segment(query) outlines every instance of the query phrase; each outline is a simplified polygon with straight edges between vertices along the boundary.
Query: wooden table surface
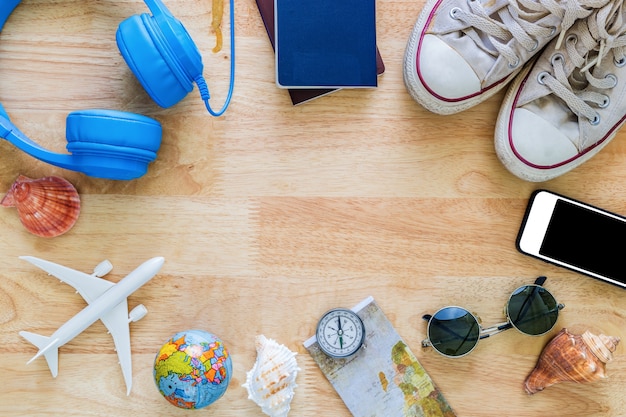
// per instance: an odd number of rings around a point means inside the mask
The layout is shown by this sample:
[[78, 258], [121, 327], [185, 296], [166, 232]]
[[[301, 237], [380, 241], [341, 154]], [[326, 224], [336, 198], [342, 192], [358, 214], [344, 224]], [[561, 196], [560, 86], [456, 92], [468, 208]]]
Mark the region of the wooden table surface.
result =
[[[231, 353], [235, 372], [225, 396], [209, 407], [192, 415], [264, 416], [241, 386], [256, 357], [254, 338], [261, 333], [297, 351], [300, 371], [290, 417], [351, 415], [301, 344], [313, 334], [320, 314], [333, 307], [351, 307], [371, 294], [432, 377], [459, 416], [623, 416], [626, 409], [626, 357], [622, 343], [607, 367], [609, 379], [590, 384], [563, 383], [529, 397], [521, 387], [546, 342], [562, 328], [625, 337], [626, 291], [519, 254], [513, 245], [530, 192], [541, 186], [625, 215], [626, 211], [626, 130], [587, 164], [549, 183], [535, 184], [519, 180], [504, 169], [494, 153], [493, 132], [502, 93], [469, 111], [450, 116], [433, 115], [411, 100], [401, 79], [404, 46], [425, 0], [379, 0], [377, 6], [378, 45], [387, 68], [376, 89], [339, 91], [301, 106], [292, 106], [286, 91], [275, 87], [273, 53], [254, 0], [236, 0], [236, 84], [232, 103], [223, 118], [208, 116], [196, 89], [174, 108], [161, 109], [149, 99], [124, 63], [115, 46], [115, 28], [122, 19], [147, 10], [142, 1], [23, 0], [0, 33], [0, 101], [18, 127], [43, 146], [64, 153], [65, 116], [72, 110], [97, 107], [130, 111], [154, 117], [163, 124], [163, 143], [146, 176], [129, 182], [96, 179], [38, 162], [6, 142], [0, 143], [0, 189], [7, 190], [19, 174], [35, 178], [57, 174], [71, 181], [81, 194], [82, 210], [78, 222], [67, 234], [49, 240], [31, 235], [20, 225], [15, 209], [0, 208], [0, 336], [2, 341], [0, 415], [130, 416], [191, 415], [166, 403], [153, 384], [152, 366], [157, 349], [174, 333], [197, 327], [220, 336]], [[99, 321], [60, 349], [59, 376], [53, 380], [43, 358], [25, 366], [37, 350], [18, 335], [20, 329], [49, 335], [86, 305], [72, 289], [18, 258], [29, 254], [87, 272], [105, 258], [115, 266], [107, 278], [116, 282], [149, 257], [165, 256], [165, 265], [156, 277], [129, 297], [129, 308], [143, 302], [150, 313], [132, 326], [133, 389], [127, 397], [111, 338]], [[547, 287], [565, 307], [553, 332], [535, 339], [512, 330], [481, 342], [473, 354], [455, 361], [419, 347], [427, 329], [420, 316], [446, 305], [462, 305], [479, 314], [486, 325], [503, 321], [503, 306], [513, 288], [533, 282], [537, 275], [548, 275]], [[167, 0], [170, 10], [184, 23], [202, 52], [213, 108], [219, 108], [226, 94], [229, 74], [228, 4], [224, 18], [224, 49], [215, 54], [210, 0]]]

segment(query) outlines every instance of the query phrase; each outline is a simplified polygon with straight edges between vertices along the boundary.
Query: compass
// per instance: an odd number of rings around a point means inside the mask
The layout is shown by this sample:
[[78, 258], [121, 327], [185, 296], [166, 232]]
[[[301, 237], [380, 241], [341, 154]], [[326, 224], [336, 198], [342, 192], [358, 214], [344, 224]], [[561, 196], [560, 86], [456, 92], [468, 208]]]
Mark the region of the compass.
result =
[[358, 315], [351, 310], [343, 308], [335, 308], [325, 313], [319, 321], [317, 327], [316, 336], [320, 349], [327, 355], [334, 358], [345, 358], [353, 355], [360, 349], [364, 342], [365, 336], [365, 330], [363, 322]]

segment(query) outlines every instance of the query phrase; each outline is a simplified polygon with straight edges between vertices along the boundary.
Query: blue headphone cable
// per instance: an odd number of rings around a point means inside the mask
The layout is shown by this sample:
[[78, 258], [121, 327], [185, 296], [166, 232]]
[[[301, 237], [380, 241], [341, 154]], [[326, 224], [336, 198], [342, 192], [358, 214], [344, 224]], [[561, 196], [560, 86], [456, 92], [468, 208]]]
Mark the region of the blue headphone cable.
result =
[[219, 111], [215, 112], [211, 107], [209, 103], [210, 95], [207, 83], [201, 73], [194, 81], [196, 82], [201, 96], [209, 113], [213, 116], [221, 116], [228, 107], [231, 100], [234, 88], [235, 66], [235, 37], [234, 0], [230, 0], [230, 28], [231, 50], [230, 80], [228, 93], [223, 106]]

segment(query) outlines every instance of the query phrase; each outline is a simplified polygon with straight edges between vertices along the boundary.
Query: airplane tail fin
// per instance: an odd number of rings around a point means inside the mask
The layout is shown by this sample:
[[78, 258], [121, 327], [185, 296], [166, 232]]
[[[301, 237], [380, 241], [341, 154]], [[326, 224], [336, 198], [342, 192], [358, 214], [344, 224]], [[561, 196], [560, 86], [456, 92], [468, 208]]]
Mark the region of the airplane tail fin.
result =
[[21, 331], [19, 334], [34, 345], [39, 348], [39, 350], [36, 355], [27, 362], [27, 365], [42, 355], [44, 355], [53, 377], [56, 377], [58, 373], [58, 345], [56, 347], [57, 339], [53, 340], [49, 337], [44, 336], [29, 332]]

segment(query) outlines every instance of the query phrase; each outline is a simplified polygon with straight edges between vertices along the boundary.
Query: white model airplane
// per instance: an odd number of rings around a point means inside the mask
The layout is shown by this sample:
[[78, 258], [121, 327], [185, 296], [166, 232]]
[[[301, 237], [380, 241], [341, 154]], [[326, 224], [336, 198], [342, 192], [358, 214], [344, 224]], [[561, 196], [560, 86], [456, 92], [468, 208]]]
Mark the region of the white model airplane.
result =
[[49, 337], [23, 331], [18, 333], [40, 349], [28, 364], [44, 354], [53, 377], [58, 375], [58, 349], [78, 335], [99, 319], [103, 322], [113, 338], [127, 389], [127, 395], [130, 394], [132, 383], [132, 371], [129, 324], [144, 317], [148, 310], [141, 303], [128, 314], [127, 297], [155, 276], [164, 263], [164, 257], [155, 257], [145, 262], [116, 284], [100, 278], [112, 270], [112, 266], [108, 259], [99, 264], [91, 275], [31, 256], [20, 257], [75, 288], [88, 304], [85, 308], [64, 324]]

